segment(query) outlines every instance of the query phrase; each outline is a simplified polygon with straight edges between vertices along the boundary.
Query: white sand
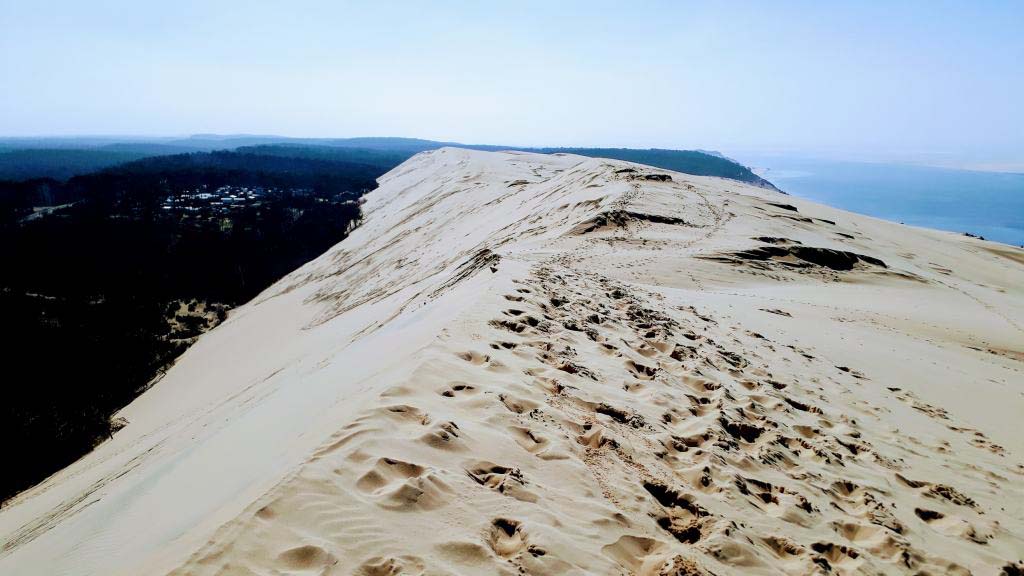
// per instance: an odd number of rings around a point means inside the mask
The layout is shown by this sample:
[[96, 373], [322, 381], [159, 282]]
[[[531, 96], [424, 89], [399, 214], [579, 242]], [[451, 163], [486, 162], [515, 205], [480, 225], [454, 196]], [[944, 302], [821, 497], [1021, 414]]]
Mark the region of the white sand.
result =
[[[0, 574], [597, 574], [960, 573], [993, 574], [1024, 555], [1024, 250], [880, 221], [725, 180], [673, 174], [671, 183], [643, 179], [663, 171], [619, 162], [575, 157], [444, 149], [418, 155], [381, 179], [381, 187], [366, 198], [366, 223], [332, 250], [283, 279], [198, 341], [157, 385], [120, 412], [131, 424], [98, 449], [0, 510]], [[808, 264], [792, 246], [835, 249], [882, 259], [884, 266], [860, 260], [846, 271]], [[770, 260], [744, 259], [735, 252], [777, 247]], [[799, 241], [773, 244], [752, 239], [764, 236]]]

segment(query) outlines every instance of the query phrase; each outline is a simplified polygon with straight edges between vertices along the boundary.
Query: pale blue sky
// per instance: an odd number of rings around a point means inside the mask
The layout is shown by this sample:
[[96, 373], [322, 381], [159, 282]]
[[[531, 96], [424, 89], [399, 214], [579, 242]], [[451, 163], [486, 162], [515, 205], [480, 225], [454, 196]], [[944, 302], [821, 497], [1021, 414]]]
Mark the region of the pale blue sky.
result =
[[596, 145], [768, 149], [862, 153], [946, 153], [992, 159], [1024, 160], [1024, 2], [528, 2], [466, 2], [222, 1], [0, 0], [0, 135], [250, 133], [313, 136], [398, 135], [478, 143], [525, 145]]

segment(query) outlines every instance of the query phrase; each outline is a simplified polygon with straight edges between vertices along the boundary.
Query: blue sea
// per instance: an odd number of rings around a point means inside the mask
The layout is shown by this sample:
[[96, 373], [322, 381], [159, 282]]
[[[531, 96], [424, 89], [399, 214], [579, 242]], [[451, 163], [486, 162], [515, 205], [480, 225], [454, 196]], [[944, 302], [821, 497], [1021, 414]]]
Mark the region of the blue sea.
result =
[[986, 239], [1019, 246], [1024, 245], [1024, 174], [969, 171], [908, 165], [826, 161], [767, 156], [739, 155], [735, 159], [753, 168], [768, 169], [760, 174], [786, 193], [843, 209], [906, 224], [979, 235]]

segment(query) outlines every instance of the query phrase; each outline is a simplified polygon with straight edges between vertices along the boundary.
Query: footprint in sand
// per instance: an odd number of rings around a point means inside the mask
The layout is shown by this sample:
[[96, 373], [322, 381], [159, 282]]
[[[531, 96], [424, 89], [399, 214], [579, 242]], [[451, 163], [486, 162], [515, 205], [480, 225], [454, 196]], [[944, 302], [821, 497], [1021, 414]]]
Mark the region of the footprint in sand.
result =
[[520, 469], [500, 465], [487, 461], [477, 461], [468, 465], [465, 469], [470, 478], [481, 485], [497, 492], [523, 501], [536, 502], [537, 496], [524, 488], [526, 482]]
[[373, 499], [383, 508], [400, 511], [418, 511], [432, 510], [445, 505], [453, 491], [436, 473], [426, 467], [390, 458], [380, 458], [375, 462], [374, 466], [357, 480], [356, 488]]
[[322, 573], [329, 567], [338, 563], [337, 559], [328, 551], [318, 546], [312, 545], [301, 545], [281, 552], [277, 557], [278, 564], [284, 569], [294, 574], [317, 574]]
[[465, 441], [463, 437], [463, 433], [455, 422], [449, 421], [435, 423], [427, 433], [420, 437], [420, 442], [437, 449], [449, 451], [461, 451], [466, 450]]
[[515, 520], [504, 518], [497, 518], [490, 524], [485, 537], [485, 542], [499, 557], [508, 558], [516, 556], [528, 548], [527, 536], [521, 523]]
[[474, 386], [461, 382], [453, 382], [446, 388], [441, 391], [440, 395], [444, 397], [451, 398], [461, 396], [476, 394], [478, 391]]
[[395, 557], [372, 557], [363, 562], [354, 572], [356, 576], [419, 576], [423, 574], [426, 566], [421, 558], [409, 555]]
[[667, 543], [641, 536], [625, 535], [613, 543], [602, 547], [602, 554], [614, 561], [631, 574], [638, 576], [659, 576], [668, 575], [691, 576], [701, 576], [707, 574], [694, 560], [673, 552], [672, 547]]

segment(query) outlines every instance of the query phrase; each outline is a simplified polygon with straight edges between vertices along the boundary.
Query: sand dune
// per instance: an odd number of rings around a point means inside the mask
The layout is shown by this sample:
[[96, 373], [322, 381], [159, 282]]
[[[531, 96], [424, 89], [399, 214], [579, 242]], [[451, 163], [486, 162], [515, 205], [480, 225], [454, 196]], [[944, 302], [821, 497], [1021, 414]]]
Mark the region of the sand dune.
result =
[[366, 223], [332, 250], [286, 277], [194, 344], [162, 381], [121, 412], [130, 422], [113, 440], [0, 510], [0, 574], [632, 574], [636, 575], [865, 573], [998, 574], [1024, 568], [1024, 250], [862, 217], [736, 182], [683, 175], [620, 162], [569, 156], [477, 152], [447, 148], [418, 155], [382, 178], [365, 203]]

